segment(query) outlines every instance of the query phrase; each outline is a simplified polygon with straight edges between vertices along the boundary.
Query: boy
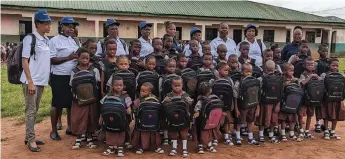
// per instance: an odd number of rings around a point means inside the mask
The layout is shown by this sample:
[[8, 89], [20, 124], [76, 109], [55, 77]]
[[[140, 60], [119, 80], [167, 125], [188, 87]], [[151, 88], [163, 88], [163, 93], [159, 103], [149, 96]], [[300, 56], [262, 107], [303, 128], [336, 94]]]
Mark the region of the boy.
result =
[[224, 44], [219, 44], [217, 47], [217, 52], [218, 56], [214, 61], [214, 66], [218, 66], [216, 65], [219, 64], [221, 62], [225, 62], [226, 64], [227, 59], [226, 55], [227, 51], [226, 45]]
[[152, 41], [152, 45], [154, 49], [154, 52], [150, 54], [145, 57], [146, 58], [150, 56], [154, 56], [156, 59], [156, 66], [155, 70], [156, 70], [158, 74], [163, 75], [161, 74], [165, 74], [165, 65], [167, 61], [170, 58], [167, 55], [163, 54], [162, 50], [163, 44], [162, 40], [159, 38], [154, 38]]
[[197, 52], [199, 51], [198, 42], [196, 40], [192, 40], [191, 39], [190, 44], [191, 56], [190, 54], [189, 59], [187, 65], [188, 68], [193, 68], [191, 69], [196, 70], [202, 66], [202, 62], [201, 55]]
[[143, 58], [140, 58], [140, 52], [142, 45], [141, 47], [141, 42], [138, 40], [136, 39], [131, 42], [132, 46], [131, 44], [131, 49], [130, 49], [131, 51], [129, 55], [128, 54], [128, 58], [129, 58], [131, 62], [130, 64], [130, 68], [131, 68], [139, 72], [144, 70], [145, 65], [143, 61]]
[[105, 96], [107, 92], [106, 91], [106, 85], [109, 79], [114, 71], [116, 67], [116, 55], [117, 45], [115, 41], [113, 40], [109, 40], [105, 42], [106, 52], [106, 57], [99, 62], [100, 65], [102, 70], [101, 73], [101, 90], [102, 96]]
[[300, 52], [296, 55], [291, 56], [289, 60], [288, 59], [288, 63], [290, 63], [295, 66], [294, 72], [294, 76], [297, 78], [301, 77], [300, 76], [304, 71], [304, 61], [307, 57], [308, 59], [309, 42], [305, 40], [303, 40], [301, 41]]
[[202, 53], [205, 54], [211, 54], [211, 48], [210, 44], [206, 41], [205, 40], [202, 44]]

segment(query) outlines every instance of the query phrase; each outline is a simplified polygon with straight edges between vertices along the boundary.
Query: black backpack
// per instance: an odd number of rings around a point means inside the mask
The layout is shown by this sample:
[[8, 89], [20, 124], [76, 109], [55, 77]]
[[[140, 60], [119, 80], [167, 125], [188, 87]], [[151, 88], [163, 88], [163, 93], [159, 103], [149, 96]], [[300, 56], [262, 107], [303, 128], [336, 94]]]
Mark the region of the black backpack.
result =
[[241, 72], [237, 71], [234, 71], [229, 73], [229, 76], [235, 84], [236, 81], [240, 81], [242, 75]]
[[284, 67], [285, 61], [281, 60], [278, 60], [274, 62], [278, 65], [279, 65], [282, 71], [284, 70]]
[[155, 67], [156, 72], [160, 75], [166, 74], [165, 65], [166, 67], [167, 60], [165, 59], [165, 55], [153, 55], [156, 59], [156, 69]]
[[191, 56], [193, 55], [189, 56], [189, 59], [187, 64], [187, 68], [190, 68], [196, 71], [200, 68], [201, 68], [203, 64], [202, 61], [202, 57], [198, 56]]
[[181, 76], [183, 80], [183, 90], [192, 97], [196, 97], [197, 84], [198, 84], [197, 78], [197, 74], [193, 69], [189, 68], [184, 68], [186, 69], [181, 70]]
[[[114, 63], [110, 62], [106, 59], [101, 59], [100, 61], [103, 63], [104, 67], [104, 80], [105, 84], [104, 85], [105, 87], [108, 81], [112, 75], [113, 74], [115, 73], [116, 69], [116, 65]], [[105, 89], [103, 90], [106, 90], [106, 86]]]
[[200, 111], [201, 124], [201, 128], [205, 130], [212, 129], [214, 129], [218, 127], [221, 119], [223, 115], [222, 116], [223, 108], [223, 101], [220, 99], [215, 95], [211, 95], [206, 99], [204, 99], [204, 103]]
[[276, 104], [280, 102], [282, 98], [283, 88], [283, 80], [281, 76], [274, 74], [271, 74], [263, 76], [262, 95], [262, 99], [263, 103], [268, 104]]
[[171, 75], [166, 75], [163, 80], [162, 90], [161, 97], [161, 101], [163, 101], [167, 94], [171, 92], [172, 92], [172, 86], [171, 88], [173, 78], [177, 77], [179, 75], [173, 74], [169, 74]]
[[[20, 80], [23, 70], [22, 60], [23, 42], [20, 42], [18, 46], [13, 48], [8, 54], [7, 57], [7, 71], [8, 79], [9, 83], [14, 84], [22, 84], [22, 82]], [[27, 35], [32, 37], [30, 56], [34, 56], [34, 60], [35, 58], [35, 54], [36, 36], [33, 34], [29, 34]], [[31, 58], [27, 59], [30, 60], [30, 59]]]
[[136, 114], [136, 118], [135, 127], [137, 130], [144, 131], [158, 131], [160, 128], [160, 117], [161, 105], [158, 100], [154, 97], [148, 97], [144, 99], [145, 101], [140, 103], [140, 105]]
[[317, 63], [316, 74], [317, 72], [318, 76], [321, 76], [322, 73], [326, 73], [328, 71], [329, 63], [329, 59], [326, 59], [322, 60], [318, 60]]
[[324, 79], [326, 91], [326, 101], [331, 102], [340, 102], [344, 100], [345, 96], [345, 77], [341, 74], [337, 72], [330, 72], [332, 73], [327, 73], [325, 79]]
[[294, 67], [294, 77], [299, 78], [300, 78], [301, 74], [305, 71], [305, 65], [304, 67], [305, 61], [305, 59], [309, 57], [306, 55], [298, 55], [299, 59], [295, 64]]
[[172, 97], [171, 100], [171, 102], [165, 103], [163, 104], [164, 112], [165, 115], [167, 119], [168, 129], [168, 131], [180, 131], [186, 128], [188, 128], [189, 124], [189, 117], [187, 107], [187, 105], [182, 98], [183, 97]]
[[202, 69], [199, 69], [197, 73], [198, 85], [203, 82], [209, 82], [210, 80], [215, 78], [215, 76], [213, 72], [214, 71], [210, 69], [206, 69], [200, 68]]
[[127, 93], [133, 101], [135, 99], [136, 89], [136, 78], [133, 72], [132, 72], [128, 70], [118, 70], [112, 75], [114, 76], [118, 76], [122, 78], [125, 86], [124, 91], [127, 91]]
[[261, 68], [257, 66], [256, 65], [255, 63], [256, 59], [251, 59], [251, 63], [253, 71], [252, 76], [256, 78], [258, 78], [262, 76], [263, 74], [263, 72]]
[[233, 95], [233, 90], [232, 85], [229, 80], [223, 79], [220, 79], [213, 81], [212, 86], [212, 90], [213, 94], [214, 94], [219, 97], [223, 102], [224, 100], [224, 110], [229, 111], [233, 110], [232, 109]]
[[240, 105], [242, 109], [248, 109], [254, 107], [256, 107], [260, 102], [261, 89], [260, 86], [260, 81], [256, 78], [252, 76], [248, 76], [243, 79], [240, 84], [239, 105]]
[[126, 131], [128, 127], [127, 118], [127, 112], [125, 106], [120, 98], [112, 96], [108, 96], [110, 97], [105, 98], [101, 108], [101, 113], [103, 120], [103, 127], [106, 131], [111, 132], [122, 132]]
[[157, 73], [150, 71], [143, 71], [142, 73], [141, 71], [138, 77], [137, 84], [137, 92], [138, 96], [140, 93], [140, 89], [143, 84], [147, 82], [151, 83], [154, 87], [152, 91], [153, 94], [158, 97], [159, 95], [159, 75]]
[[97, 84], [94, 71], [93, 72], [94, 67], [89, 67], [89, 69], [87, 70], [79, 70], [77, 67], [72, 70], [74, 74], [72, 81], [72, 90], [73, 96], [79, 106], [92, 104], [97, 102], [98, 96]]
[[299, 86], [298, 84], [293, 83], [285, 87], [284, 91], [284, 95], [281, 106], [281, 111], [285, 113], [294, 114], [295, 114], [298, 112], [300, 104], [302, 103], [302, 101], [304, 94], [303, 90]]
[[324, 81], [322, 80], [316, 79], [318, 78], [312, 77], [306, 84], [304, 88], [305, 92], [305, 104], [308, 106], [317, 107], [321, 107], [322, 105], [325, 90], [324, 85]]

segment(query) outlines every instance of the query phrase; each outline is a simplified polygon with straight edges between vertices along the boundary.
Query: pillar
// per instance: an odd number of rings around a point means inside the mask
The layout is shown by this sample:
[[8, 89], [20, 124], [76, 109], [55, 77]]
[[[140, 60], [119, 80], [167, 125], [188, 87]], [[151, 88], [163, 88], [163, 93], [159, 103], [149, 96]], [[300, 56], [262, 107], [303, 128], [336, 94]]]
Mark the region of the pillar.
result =
[[202, 40], [204, 41], [207, 39], [205, 38], [206, 32], [206, 27], [203, 23], [201, 30], [202, 36]]
[[153, 25], [153, 37], [157, 37], [158, 36], [158, 32], [157, 34], [158, 30], [158, 26], [156, 22], [154, 22]]
[[99, 20], [95, 20], [95, 37], [97, 38], [101, 37], [99, 35]]
[[35, 23], [34, 20], [35, 22], [34, 16], [33, 14], [32, 19], [32, 33], [36, 31]]
[[[328, 41], [328, 45], [329, 49], [328, 52], [331, 53], [331, 49], [332, 43], [331, 45], [332, 41], [332, 30], [330, 30], [332, 29], [328, 30], [328, 39], [327, 43]], [[330, 56], [330, 54], [327, 55]]]
[[290, 42], [294, 41], [293, 40], [293, 29], [290, 29]]

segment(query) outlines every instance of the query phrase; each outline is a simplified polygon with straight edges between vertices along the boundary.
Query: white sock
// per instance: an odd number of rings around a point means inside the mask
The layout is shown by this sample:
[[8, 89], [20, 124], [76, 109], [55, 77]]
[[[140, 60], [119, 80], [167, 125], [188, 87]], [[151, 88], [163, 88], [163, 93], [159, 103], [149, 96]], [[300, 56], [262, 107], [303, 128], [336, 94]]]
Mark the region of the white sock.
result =
[[331, 134], [335, 134], [335, 130], [331, 130]]
[[166, 130], [164, 130], [164, 139], [168, 139], [168, 131]]
[[253, 139], [253, 133], [251, 132], [249, 133], [248, 134], [248, 138], [249, 140]]
[[174, 150], [175, 149], [177, 149], [177, 140], [172, 140]]
[[225, 133], [227, 134], [224, 134], [224, 138], [227, 139], [229, 139], [229, 134]]
[[294, 131], [290, 131], [289, 134], [290, 132], [290, 136], [294, 136]]
[[328, 133], [329, 133], [328, 129], [327, 129], [323, 132]]
[[305, 133], [309, 133], [309, 130], [305, 130]]
[[282, 129], [281, 131], [281, 135], [284, 136], [285, 136], [285, 129]]
[[236, 138], [239, 139], [240, 139], [240, 131], [236, 131]]
[[212, 142], [209, 142], [208, 145], [208, 147], [211, 147], [212, 146]]
[[269, 132], [269, 137], [273, 137], [274, 133], [273, 132]]
[[261, 136], [259, 137], [264, 136], [264, 131], [259, 131], [259, 136]]
[[320, 125], [320, 120], [316, 120], [316, 124]]
[[304, 129], [300, 129], [300, 133], [304, 133]]
[[187, 150], [187, 140], [182, 140], [183, 145], [183, 149], [186, 150]]

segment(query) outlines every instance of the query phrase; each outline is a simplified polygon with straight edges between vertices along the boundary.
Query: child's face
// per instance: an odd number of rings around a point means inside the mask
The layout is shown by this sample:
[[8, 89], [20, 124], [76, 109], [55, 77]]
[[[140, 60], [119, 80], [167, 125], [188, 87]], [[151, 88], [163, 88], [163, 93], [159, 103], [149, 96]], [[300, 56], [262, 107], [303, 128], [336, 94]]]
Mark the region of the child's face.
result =
[[174, 61], [170, 61], [167, 65], [166, 69], [167, 73], [171, 74], [175, 73], [176, 69], [176, 62]]
[[142, 98], [150, 96], [151, 92], [150, 93], [150, 88], [149, 88], [145, 86], [141, 86], [140, 93], [140, 97], [142, 97]]
[[292, 78], [293, 76], [294, 70], [294, 66], [289, 66], [286, 71], [285, 73], [288, 77]]
[[168, 48], [167, 49], [171, 48], [173, 42], [173, 38], [171, 37], [169, 37], [165, 39], [164, 44], [164, 48]]
[[117, 48], [116, 44], [108, 44], [107, 47], [107, 51], [106, 49], [107, 53], [107, 56], [111, 57], [115, 57], [117, 49]]
[[241, 55], [245, 57], [249, 56], [248, 55], [250, 46], [248, 45], [242, 45], [242, 47], [240, 49]]
[[213, 64], [211, 63], [213, 62], [212, 59], [213, 61], [212, 56], [213, 55], [204, 55], [203, 60], [203, 65], [207, 67], [208, 67]]
[[187, 57], [183, 57], [179, 59], [179, 66], [182, 70], [183, 69], [187, 67], [188, 60]]
[[301, 53], [307, 54], [307, 52], [309, 49], [309, 48], [308, 44], [302, 44], [301, 47], [300, 51], [301, 49]]
[[276, 48], [273, 53], [274, 59], [281, 59], [281, 49], [280, 48]]
[[251, 76], [252, 74], [252, 67], [246, 66], [244, 69], [243, 67], [242, 74], [244, 77]]
[[113, 81], [113, 91], [116, 93], [121, 93], [123, 91], [124, 87], [123, 80], [115, 80], [117, 81]]
[[183, 86], [182, 87], [182, 83], [183, 85], [182, 80], [173, 80], [172, 83], [172, 89], [174, 93], [178, 94], [182, 92], [182, 88]]
[[219, 48], [218, 50], [217, 48], [218, 57], [221, 59], [225, 59], [226, 58], [226, 54], [227, 52], [226, 48]]
[[306, 70], [309, 72], [315, 71], [314, 70], [314, 62], [312, 61], [306, 61], [305, 66], [306, 66]]
[[133, 55], [139, 55], [141, 50], [141, 43], [140, 42], [136, 42], [134, 43], [133, 43], [132, 47], [132, 51]]
[[146, 64], [147, 70], [152, 71], [155, 69], [156, 65], [156, 60], [154, 59], [149, 59]]
[[202, 52], [203, 50], [203, 54], [211, 54], [211, 50], [210, 52], [211, 48], [210, 45], [204, 45]]
[[121, 70], [128, 70], [129, 66], [129, 60], [127, 59], [122, 59], [117, 62], [117, 67]]
[[326, 48], [321, 48], [318, 52], [321, 58], [326, 58], [328, 54], [328, 47]]
[[196, 32], [195, 34], [194, 32], [193, 39], [198, 41], [199, 43], [201, 40], [202, 36], [200, 35], [203, 35], [199, 32]]
[[162, 41], [163, 40], [157, 39], [155, 41], [154, 39], [153, 47], [156, 52], [160, 52], [161, 51], [163, 46]]
[[89, 43], [87, 48], [89, 52], [93, 55], [96, 53], [97, 47], [97, 43]]
[[231, 57], [229, 60], [228, 65], [230, 66], [231, 70], [236, 70], [239, 66], [238, 62], [238, 58], [236, 57]]
[[90, 57], [89, 53], [85, 52], [83, 52], [83, 54], [82, 52], [78, 58], [78, 60], [79, 64], [84, 65], [84, 66], [89, 64], [89, 61]]
[[271, 51], [267, 52], [264, 54], [264, 62], [268, 61], [269, 60], [273, 60], [273, 52]]
[[275, 68], [273, 67], [266, 67], [265, 70], [266, 75], [267, 74], [274, 73], [275, 72]]
[[338, 72], [339, 62], [338, 61], [334, 61], [330, 64], [329, 68], [331, 72]]
[[190, 49], [193, 54], [194, 54], [198, 53], [199, 49], [199, 47], [197, 43], [193, 42], [191, 43], [190, 44]]
[[226, 65], [226, 66], [218, 70], [220, 77], [227, 77], [229, 75], [229, 71], [230, 67]]

